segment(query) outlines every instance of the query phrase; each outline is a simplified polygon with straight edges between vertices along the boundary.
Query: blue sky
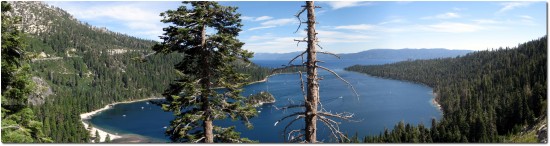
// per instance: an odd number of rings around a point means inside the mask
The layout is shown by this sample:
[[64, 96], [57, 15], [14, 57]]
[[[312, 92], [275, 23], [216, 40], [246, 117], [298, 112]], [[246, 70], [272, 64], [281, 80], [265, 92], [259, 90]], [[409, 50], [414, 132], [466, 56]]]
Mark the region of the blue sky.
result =
[[[317, 17], [317, 30], [320, 43], [324, 50], [339, 53], [352, 53], [372, 49], [431, 48], [438, 48], [480, 50], [509, 46], [513, 47], [520, 43], [535, 39], [547, 35], [546, 22], [546, 2], [500, 2], [496, 1], [480, 2], [447, 2], [429, 1], [411, 2], [401, 1], [397, 2], [383, 1], [368, 2], [364, 1], [344, 1], [336, 2], [322, 1], [316, 3], [322, 9], [316, 9]], [[240, 2], [222, 1], [222, 5], [239, 7], [238, 12], [242, 14], [243, 29], [238, 38], [247, 44], [242, 48], [255, 52], [266, 53], [280, 53], [300, 51], [306, 48], [305, 44], [296, 45], [295, 39], [300, 39], [306, 36], [305, 32], [301, 31], [294, 33], [298, 25], [298, 21], [294, 16], [305, 2], [287, 1], [264, 1], [256, 2], [244, 1]], [[119, 32], [146, 39], [159, 40], [158, 36], [162, 34], [162, 28], [168, 25], [160, 22], [161, 18], [158, 14], [169, 9], [175, 9], [182, 4], [176, 1], [160, 2], [132, 2], [128, 1], [116, 2], [95, 1], [89, 2], [51, 1], [46, 3], [65, 9], [78, 19], [95, 26], [105, 27], [115, 32]]]

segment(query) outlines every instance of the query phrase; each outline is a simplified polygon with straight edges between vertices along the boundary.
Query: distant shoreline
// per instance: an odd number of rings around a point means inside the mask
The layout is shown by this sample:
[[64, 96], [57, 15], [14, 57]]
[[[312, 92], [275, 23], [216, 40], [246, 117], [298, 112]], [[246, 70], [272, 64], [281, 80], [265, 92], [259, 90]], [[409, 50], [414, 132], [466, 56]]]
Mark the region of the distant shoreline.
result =
[[110, 135], [110, 140], [118, 139], [124, 137], [121, 135], [115, 134], [107, 132], [95, 126], [92, 127], [92, 129], [87, 128], [90, 124], [86, 121], [85, 120], [89, 119], [96, 114], [97, 114], [105, 110], [107, 110], [111, 108], [115, 105], [118, 104], [127, 103], [131, 103], [136, 102], [149, 100], [156, 99], [164, 99], [160, 97], [149, 97], [151, 98], [140, 99], [136, 100], [128, 101], [117, 102], [109, 104], [104, 107], [100, 109], [95, 110], [90, 112], [80, 114], [81, 121], [84, 126], [91, 136], [95, 136], [95, 131], [97, 130], [101, 139], [100, 138], [100, 142], [104, 142], [107, 135]]

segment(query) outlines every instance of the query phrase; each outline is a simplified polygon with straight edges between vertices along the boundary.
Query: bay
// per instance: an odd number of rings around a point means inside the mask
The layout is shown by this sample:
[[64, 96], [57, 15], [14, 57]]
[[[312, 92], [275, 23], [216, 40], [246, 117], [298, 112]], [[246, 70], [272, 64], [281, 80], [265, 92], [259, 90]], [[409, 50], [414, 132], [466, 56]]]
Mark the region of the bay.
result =
[[[403, 81], [384, 79], [353, 72], [342, 70], [346, 67], [357, 64], [382, 64], [395, 62], [401, 60], [384, 60], [380, 59], [360, 60], [346, 59], [348, 60], [330, 60], [325, 63], [319, 63], [337, 72], [343, 78], [349, 81], [356, 89], [360, 96], [355, 96], [352, 90], [343, 82], [328, 72], [319, 70], [319, 76], [324, 79], [320, 81], [320, 94], [323, 108], [334, 113], [349, 112], [354, 114], [353, 121], [341, 121], [340, 129], [351, 136], [357, 134], [361, 137], [368, 135], [377, 135], [385, 129], [392, 129], [394, 125], [401, 121], [415, 125], [420, 123], [430, 127], [432, 118], [440, 119], [442, 115], [441, 111], [430, 102], [433, 98], [432, 88], [422, 85]], [[238, 131], [242, 133], [241, 136], [264, 143], [275, 143], [284, 142], [285, 137], [283, 129], [292, 118], [275, 125], [276, 121], [299, 110], [277, 110], [277, 107], [303, 102], [304, 98], [300, 88], [299, 74], [280, 74], [269, 77], [267, 82], [258, 83], [246, 86], [243, 95], [247, 96], [262, 91], [268, 91], [275, 96], [276, 102], [272, 104], [265, 104], [257, 108], [260, 112], [258, 116], [251, 119], [254, 129], [248, 129], [239, 121], [228, 120], [222, 121], [215, 121], [215, 125], [228, 126], [236, 126]], [[158, 107], [146, 101], [114, 105], [112, 108], [95, 115], [89, 121], [93, 126], [102, 128], [111, 133], [139, 136], [150, 142], [170, 142], [164, 134], [165, 129], [173, 118], [172, 113], [163, 111]], [[322, 123], [318, 121], [318, 140], [325, 142], [334, 142], [330, 136], [330, 132]], [[285, 60], [252, 60], [257, 64], [268, 67], [278, 67], [289, 62]], [[303, 119], [293, 125], [289, 130], [303, 127]]]

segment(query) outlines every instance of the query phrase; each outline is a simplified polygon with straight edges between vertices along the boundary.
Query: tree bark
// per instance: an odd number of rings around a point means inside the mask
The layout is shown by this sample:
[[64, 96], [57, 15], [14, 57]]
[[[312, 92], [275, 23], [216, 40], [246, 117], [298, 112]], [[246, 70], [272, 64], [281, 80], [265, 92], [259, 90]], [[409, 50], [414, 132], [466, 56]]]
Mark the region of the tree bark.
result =
[[313, 143], [317, 142], [316, 139], [317, 104], [319, 99], [319, 87], [316, 66], [316, 50], [315, 46], [317, 38], [316, 37], [315, 26], [314, 1], [306, 1], [307, 16], [308, 20], [307, 22], [308, 26], [307, 33], [308, 38], [307, 43], [308, 43], [307, 54], [308, 54], [307, 61], [307, 84], [308, 84], [306, 104], [306, 118], [305, 116], [306, 129], [305, 133], [306, 138], [306, 142]]
[[203, 75], [201, 81], [202, 86], [203, 90], [201, 94], [202, 101], [203, 103], [202, 107], [205, 112], [205, 118], [203, 122], [204, 130], [205, 143], [212, 143], [214, 142], [213, 135], [213, 131], [212, 116], [210, 110], [209, 96], [210, 86], [210, 70], [208, 69], [209, 65], [209, 51], [207, 50], [206, 43], [206, 26], [204, 25], [202, 26], [201, 37], [201, 47], [204, 54], [201, 56], [203, 56], [202, 60], [204, 64], [203, 65]]

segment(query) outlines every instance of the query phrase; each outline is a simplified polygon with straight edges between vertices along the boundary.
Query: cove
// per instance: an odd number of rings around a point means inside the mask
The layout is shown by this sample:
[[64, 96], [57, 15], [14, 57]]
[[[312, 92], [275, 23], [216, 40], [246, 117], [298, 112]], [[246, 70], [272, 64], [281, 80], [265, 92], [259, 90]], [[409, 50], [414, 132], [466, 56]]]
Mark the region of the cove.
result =
[[[352, 90], [344, 83], [328, 72], [319, 70], [319, 76], [324, 79], [320, 81], [320, 94], [323, 108], [334, 113], [345, 112], [354, 113], [353, 122], [341, 121], [340, 129], [351, 137], [357, 133], [360, 138], [367, 135], [377, 135], [385, 129], [392, 129], [394, 125], [401, 121], [415, 125], [421, 123], [429, 127], [432, 118], [441, 119], [442, 113], [432, 103], [433, 96], [432, 88], [419, 84], [403, 81], [384, 79], [358, 73], [346, 71], [342, 68], [356, 64], [381, 64], [395, 62], [399, 60], [331, 60], [332, 63], [320, 64], [332, 69], [354, 86], [360, 96], [355, 96]], [[277, 110], [277, 107], [303, 102], [303, 97], [300, 87], [299, 74], [280, 74], [269, 77], [267, 81], [246, 86], [243, 95], [247, 96], [262, 91], [268, 91], [275, 96], [276, 102], [272, 104], [265, 104], [257, 108], [260, 112], [258, 116], [251, 119], [254, 129], [248, 129], [239, 121], [233, 121], [229, 119], [224, 121], [215, 121], [215, 124], [223, 126], [236, 126], [241, 136], [264, 143], [276, 143], [283, 142], [287, 135], [283, 134], [283, 129], [292, 118], [282, 121], [275, 125], [276, 121], [301, 109], [289, 110]], [[98, 127], [111, 133], [138, 136], [149, 142], [169, 142], [169, 138], [164, 135], [165, 128], [173, 118], [172, 113], [162, 111], [159, 107], [145, 101], [113, 105], [114, 107], [97, 114], [88, 120], [94, 127]], [[329, 131], [322, 123], [318, 122], [318, 140], [325, 142], [333, 142]], [[254, 62], [262, 66], [275, 67], [286, 64], [286, 60], [259, 60]], [[296, 122], [289, 130], [303, 127], [303, 122]]]

